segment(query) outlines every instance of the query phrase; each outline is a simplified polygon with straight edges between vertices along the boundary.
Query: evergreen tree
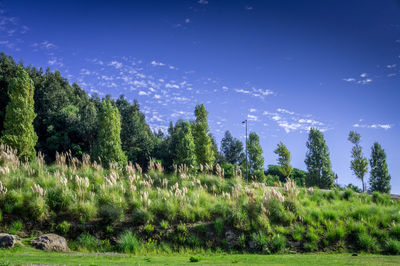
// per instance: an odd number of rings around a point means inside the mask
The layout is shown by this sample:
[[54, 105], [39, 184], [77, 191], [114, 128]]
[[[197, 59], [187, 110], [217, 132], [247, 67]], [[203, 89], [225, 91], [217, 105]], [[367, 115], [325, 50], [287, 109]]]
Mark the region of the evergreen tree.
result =
[[34, 109], [34, 86], [32, 81], [27, 73], [22, 66], [18, 66], [14, 78], [9, 84], [8, 91], [9, 102], [7, 105], [5, 114], [3, 135], [1, 139], [1, 142], [6, 144], [18, 151], [18, 156], [23, 159], [33, 159], [36, 155], [35, 146], [37, 142], [38, 138], [34, 130], [33, 122], [36, 116]]
[[334, 184], [334, 173], [332, 172], [329, 151], [327, 146], [323, 134], [319, 130], [315, 128], [311, 128], [309, 133], [309, 137], [306, 145], [308, 149], [306, 156], [305, 163], [307, 167], [308, 173], [306, 180], [306, 186], [317, 186], [321, 188], [331, 188]]
[[371, 169], [369, 182], [371, 191], [378, 191], [384, 193], [390, 193], [391, 188], [390, 181], [391, 177], [388, 172], [386, 158], [386, 154], [384, 150], [379, 143], [375, 142], [371, 149], [371, 154], [370, 165]]
[[231, 135], [230, 131], [226, 131], [224, 137], [221, 142], [221, 146], [222, 152], [225, 157], [227, 162], [231, 164], [236, 164], [240, 163], [241, 157], [242, 152], [243, 154], [243, 144], [240, 140], [235, 138]]
[[255, 132], [251, 132], [249, 135], [248, 143], [248, 147], [249, 167], [250, 173], [252, 174], [257, 171], [263, 171], [264, 163], [264, 159], [262, 155], [263, 152], [260, 144], [259, 137]]
[[280, 170], [281, 172], [285, 177], [286, 178], [290, 177], [293, 168], [290, 163], [291, 159], [291, 155], [289, 151], [285, 145], [281, 142], [277, 145], [277, 147], [274, 151], [274, 153], [278, 155], [278, 163], [280, 166]]
[[188, 122], [183, 120], [179, 120], [175, 126], [175, 133], [174, 131], [176, 141], [175, 152], [174, 164], [179, 165], [183, 164], [189, 167], [193, 166], [196, 167], [196, 161], [195, 146], [193, 137], [191, 131], [191, 126]]
[[215, 157], [210, 136], [208, 134], [209, 130], [208, 119], [208, 113], [205, 108], [203, 104], [200, 104], [195, 107], [195, 115], [196, 119], [193, 124], [192, 129], [193, 127], [193, 135], [196, 149], [196, 153], [197, 163], [203, 165], [207, 164], [209, 165], [213, 165], [215, 161]]
[[125, 164], [127, 159], [122, 149], [121, 144], [120, 131], [121, 133], [121, 120], [120, 115], [118, 109], [114, 106], [110, 100], [102, 100], [101, 107], [98, 120], [98, 130], [99, 130], [96, 142], [95, 142], [92, 155], [95, 160], [100, 158], [104, 166], [108, 167], [111, 162], [117, 162], [121, 167]]
[[355, 146], [353, 146], [351, 154], [353, 159], [352, 159], [350, 168], [353, 172], [362, 182], [362, 189], [364, 193], [365, 191], [364, 177], [368, 170], [368, 162], [366, 158], [364, 157], [360, 143], [361, 135], [354, 131], [349, 132], [349, 136], [348, 140]]

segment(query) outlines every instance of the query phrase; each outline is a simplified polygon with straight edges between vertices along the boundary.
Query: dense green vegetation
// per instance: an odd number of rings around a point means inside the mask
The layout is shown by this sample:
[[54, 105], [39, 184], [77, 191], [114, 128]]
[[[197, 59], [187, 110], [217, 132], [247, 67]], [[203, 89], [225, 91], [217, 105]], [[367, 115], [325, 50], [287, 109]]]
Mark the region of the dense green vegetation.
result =
[[[222, 141], [220, 153], [208, 125], [208, 113], [203, 104], [196, 105], [194, 121], [178, 120], [174, 125], [171, 121], [167, 136], [162, 132], [151, 132], [136, 100], [132, 105], [122, 96], [116, 101], [107, 96], [101, 100], [95, 95], [91, 97], [76, 84], [70, 85], [59, 73], [18, 65], [3, 53], [0, 59], [0, 118], [1, 125], [0, 154], [0, 231], [31, 237], [40, 232], [54, 232], [65, 236], [73, 250], [94, 251], [112, 251], [132, 253], [219, 250], [242, 252], [274, 253], [327, 251], [332, 252], [362, 252], [392, 254], [400, 254], [400, 203], [390, 198], [390, 176], [388, 172], [385, 152], [377, 142], [372, 147], [370, 189], [372, 195], [335, 187], [328, 147], [321, 131], [311, 127], [307, 144], [306, 160], [307, 172], [292, 167], [290, 152], [283, 143], [279, 143], [275, 151], [279, 165], [271, 165], [265, 171], [260, 140], [256, 132], [251, 132], [247, 141], [250, 183], [244, 181], [246, 158], [242, 143], [227, 131]], [[352, 166], [355, 174], [363, 180], [366, 167], [359, 143], [360, 135], [350, 133], [350, 140], [354, 145]], [[357, 165], [361, 159], [362, 170]]]
[[114, 251], [136, 253], [158, 250], [169, 252], [185, 249], [198, 250], [217, 249], [268, 253], [324, 251], [341, 252], [362, 252], [393, 254], [400, 254], [400, 202], [392, 199], [388, 194], [357, 194], [350, 189], [344, 190], [335, 189], [327, 192], [311, 188], [298, 188], [290, 178], [282, 187], [269, 187], [259, 182], [245, 183], [238, 167], [231, 178], [225, 178], [220, 167], [200, 166], [200, 172], [194, 172], [184, 165], [177, 166], [171, 174], [166, 173], [160, 163], [152, 160], [146, 174], [139, 165], [128, 164], [122, 169], [112, 164], [107, 170], [86, 156], [81, 161], [68, 154], [58, 154], [56, 163], [48, 166], [40, 156], [30, 162], [21, 162], [14, 150], [0, 146], [1, 176], [0, 208], [2, 212], [1, 232], [18, 232], [28, 237], [39, 231], [54, 232], [66, 236], [72, 249], [92, 251]]

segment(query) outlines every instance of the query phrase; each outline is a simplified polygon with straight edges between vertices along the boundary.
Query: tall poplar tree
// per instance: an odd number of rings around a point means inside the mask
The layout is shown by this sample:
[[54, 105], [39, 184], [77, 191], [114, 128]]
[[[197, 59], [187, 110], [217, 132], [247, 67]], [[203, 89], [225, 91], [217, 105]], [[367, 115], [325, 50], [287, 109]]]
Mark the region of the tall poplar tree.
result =
[[362, 182], [362, 187], [364, 193], [365, 191], [364, 175], [368, 172], [368, 162], [366, 158], [364, 156], [362, 151], [362, 147], [360, 145], [360, 141], [361, 137], [360, 134], [352, 130], [349, 134], [349, 141], [354, 145], [352, 149], [351, 155], [353, 159], [352, 159], [350, 168], [353, 172]]
[[226, 131], [224, 137], [221, 142], [221, 148], [227, 162], [231, 164], [236, 164], [240, 163], [241, 155], [243, 152], [243, 146], [242, 142], [238, 139], [233, 137], [230, 132], [231, 131]]
[[16, 70], [15, 76], [11, 81], [8, 87], [8, 91], [9, 103], [7, 104], [4, 122], [3, 136], [1, 138], [1, 142], [4, 143], [17, 150], [18, 156], [22, 159], [27, 159], [29, 160], [35, 158], [36, 154], [35, 148], [38, 138], [34, 130], [33, 122], [36, 116], [34, 109], [34, 87], [33, 82], [22, 66], [18, 66]]
[[181, 120], [176, 123], [175, 128], [176, 141], [175, 152], [174, 164], [180, 165], [184, 164], [189, 167], [192, 166], [196, 167], [196, 161], [195, 146], [193, 137], [191, 131], [191, 126], [189, 122]]
[[308, 149], [306, 156], [305, 163], [307, 167], [308, 172], [306, 180], [306, 186], [317, 186], [321, 188], [331, 188], [334, 184], [335, 178], [331, 168], [330, 154], [323, 135], [319, 130], [315, 128], [311, 128], [309, 132], [309, 136], [306, 145]]
[[284, 175], [286, 179], [287, 178], [290, 176], [293, 169], [293, 168], [290, 163], [291, 159], [291, 155], [289, 151], [285, 145], [281, 142], [277, 145], [277, 147], [274, 151], [274, 153], [278, 155], [278, 162], [280, 166], [280, 170], [283, 176]]
[[252, 174], [257, 171], [263, 170], [264, 164], [264, 159], [262, 155], [263, 152], [260, 144], [259, 137], [255, 132], [251, 132], [249, 135], [248, 144], [248, 149], [249, 165], [250, 173]]
[[215, 161], [215, 155], [213, 150], [212, 143], [210, 136], [208, 135], [209, 131], [208, 118], [208, 113], [203, 104], [200, 104], [195, 106], [195, 115], [196, 119], [192, 124], [196, 153], [197, 163], [203, 165], [207, 163], [209, 165], [213, 165]]
[[101, 102], [101, 106], [98, 119], [98, 128], [99, 130], [96, 142], [95, 142], [92, 153], [93, 158], [96, 160], [100, 158], [104, 166], [108, 167], [111, 162], [117, 162], [119, 166], [123, 166], [126, 163], [127, 159], [122, 149], [121, 144], [121, 139], [120, 135], [121, 131], [121, 119], [120, 114], [117, 108], [112, 104], [111, 100], [104, 100]]
[[378, 191], [384, 193], [389, 193], [391, 189], [390, 181], [391, 177], [388, 172], [387, 164], [386, 159], [386, 154], [384, 150], [377, 141], [375, 142], [371, 149], [370, 168], [371, 166], [370, 178], [369, 182], [371, 191]]

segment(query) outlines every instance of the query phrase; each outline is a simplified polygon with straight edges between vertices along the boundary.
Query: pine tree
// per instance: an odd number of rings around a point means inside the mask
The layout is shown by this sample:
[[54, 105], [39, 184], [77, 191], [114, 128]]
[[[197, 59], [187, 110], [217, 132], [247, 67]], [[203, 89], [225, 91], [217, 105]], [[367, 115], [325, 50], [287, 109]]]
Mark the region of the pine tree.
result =
[[390, 193], [391, 188], [390, 183], [391, 177], [388, 172], [386, 158], [386, 154], [384, 150], [377, 141], [375, 142], [371, 149], [371, 154], [370, 165], [371, 169], [369, 182], [371, 191], [378, 191], [384, 193]]
[[309, 137], [306, 145], [308, 149], [306, 156], [305, 163], [308, 170], [308, 174], [306, 180], [306, 186], [317, 186], [321, 188], [331, 188], [334, 184], [334, 174], [331, 168], [331, 162], [329, 156], [329, 151], [327, 146], [323, 134], [319, 130], [315, 128], [311, 128], [309, 133]]
[[290, 176], [293, 169], [293, 168], [290, 163], [291, 157], [291, 155], [289, 151], [285, 145], [281, 142], [277, 145], [277, 147], [274, 151], [274, 153], [278, 155], [278, 162], [280, 166], [280, 170], [282, 174], [283, 175], [287, 178]]
[[195, 115], [196, 119], [192, 125], [193, 131], [193, 135], [195, 144], [197, 163], [204, 165], [206, 164], [213, 165], [215, 161], [215, 157], [210, 136], [208, 134], [209, 130], [208, 119], [208, 113], [205, 108], [203, 104], [200, 104], [195, 107]]
[[103, 100], [101, 103], [100, 113], [98, 119], [98, 126], [99, 130], [97, 139], [94, 145], [92, 155], [96, 161], [99, 157], [104, 165], [102, 166], [108, 167], [110, 163], [117, 162], [119, 166], [123, 166], [126, 163], [127, 159], [122, 149], [121, 144], [121, 139], [120, 135], [121, 131], [121, 119], [120, 114], [117, 107], [113, 106], [111, 100]]
[[183, 164], [189, 167], [193, 166], [196, 167], [196, 161], [195, 146], [193, 137], [191, 131], [191, 125], [187, 121], [181, 120], [176, 123], [175, 128], [176, 140], [175, 153], [174, 164], [179, 165]]
[[264, 159], [262, 155], [263, 152], [260, 144], [259, 137], [255, 132], [251, 132], [249, 135], [248, 144], [248, 149], [249, 165], [250, 173], [252, 174], [257, 171], [263, 170], [264, 164]]
[[349, 141], [354, 144], [354, 145], [351, 152], [353, 160], [352, 159], [350, 168], [353, 172], [362, 182], [362, 187], [364, 193], [365, 191], [364, 175], [368, 172], [368, 162], [366, 158], [364, 157], [360, 143], [361, 135], [354, 131], [349, 132]]
[[3, 135], [1, 139], [1, 142], [6, 144], [18, 151], [18, 156], [22, 159], [27, 159], [29, 160], [35, 158], [36, 154], [35, 148], [38, 138], [34, 130], [33, 122], [36, 116], [34, 109], [34, 86], [32, 81], [27, 73], [22, 66], [17, 66], [16, 73], [14, 78], [10, 83], [8, 89], [9, 103], [7, 104], [5, 117]]

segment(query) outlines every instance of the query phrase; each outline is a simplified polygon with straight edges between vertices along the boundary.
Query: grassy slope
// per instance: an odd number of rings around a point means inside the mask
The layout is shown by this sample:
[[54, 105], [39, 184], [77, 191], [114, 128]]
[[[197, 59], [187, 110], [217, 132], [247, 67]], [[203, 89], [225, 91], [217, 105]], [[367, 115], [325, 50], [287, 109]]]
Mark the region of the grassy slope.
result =
[[172, 265], [195, 264], [216, 264], [220, 265], [235, 264], [242, 264], [253, 265], [258, 264], [281, 265], [311, 265], [315, 264], [324, 265], [395, 265], [400, 263], [400, 256], [394, 256], [366, 255], [361, 255], [354, 257], [349, 254], [325, 254], [321, 253], [309, 254], [277, 255], [231, 254], [209, 254], [199, 255], [200, 262], [196, 263], [189, 263], [190, 254], [181, 254], [175, 253], [162, 255], [158, 254], [138, 255], [100, 254], [80, 253], [51, 253], [24, 247], [19, 247], [12, 250], [0, 250], [0, 265], [15, 264], [46, 264], [83, 265], [114, 265], [157, 264]]

